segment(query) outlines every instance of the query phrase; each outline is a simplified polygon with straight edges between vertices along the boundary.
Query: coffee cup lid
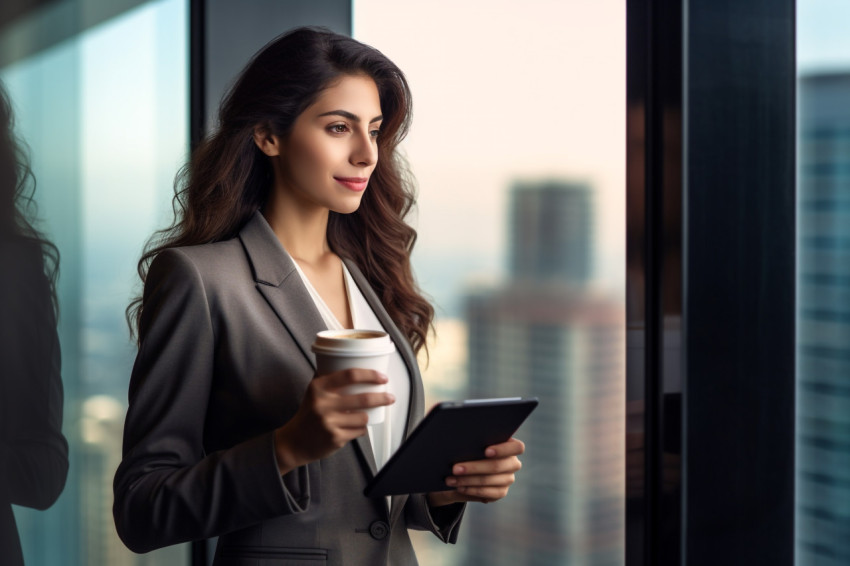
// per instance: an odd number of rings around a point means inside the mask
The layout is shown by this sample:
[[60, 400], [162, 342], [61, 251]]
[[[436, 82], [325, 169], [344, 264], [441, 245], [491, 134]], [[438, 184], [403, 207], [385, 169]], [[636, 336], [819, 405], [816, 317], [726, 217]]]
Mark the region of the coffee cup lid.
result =
[[311, 349], [315, 353], [327, 354], [339, 356], [377, 356], [390, 354], [395, 351], [395, 347], [387, 332], [372, 330], [349, 329], [351, 330], [330, 330], [318, 332]]

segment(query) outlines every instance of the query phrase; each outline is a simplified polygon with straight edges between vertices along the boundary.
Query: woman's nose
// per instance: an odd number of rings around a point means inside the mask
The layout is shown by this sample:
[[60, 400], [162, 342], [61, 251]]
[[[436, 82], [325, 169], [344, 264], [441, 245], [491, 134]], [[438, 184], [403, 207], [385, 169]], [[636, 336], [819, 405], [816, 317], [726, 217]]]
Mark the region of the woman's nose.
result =
[[376, 163], [378, 155], [377, 143], [368, 130], [367, 131], [357, 135], [353, 143], [351, 158], [352, 164], [363, 166], [371, 166]]

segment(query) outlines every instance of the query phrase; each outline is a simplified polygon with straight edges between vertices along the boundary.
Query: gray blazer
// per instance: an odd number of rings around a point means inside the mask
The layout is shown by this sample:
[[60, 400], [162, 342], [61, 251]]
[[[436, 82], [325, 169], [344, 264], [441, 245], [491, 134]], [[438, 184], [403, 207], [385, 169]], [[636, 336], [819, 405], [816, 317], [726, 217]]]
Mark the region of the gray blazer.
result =
[[[317, 332], [326, 328], [290, 258], [261, 214], [257, 212], [234, 239], [217, 243], [164, 250], [152, 263], [144, 290], [145, 305], [140, 327], [141, 342], [130, 383], [123, 456], [114, 481], [114, 517], [119, 535], [128, 547], [138, 553], [181, 542], [219, 536], [215, 560], [216, 566], [351, 564], [416, 564], [407, 528], [430, 530], [445, 542], [455, 542], [463, 509], [462, 504], [430, 511], [423, 495], [395, 496], [389, 509], [385, 498], [367, 498], [361, 492], [376, 470], [368, 436], [362, 436], [329, 457], [279, 476], [273, 446], [273, 431], [293, 417], [316, 367], [310, 347]], [[389, 317], [357, 266], [345, 261], [355, 281], [398, 349], [408, 368], [412, 385], [406, 435], [423, 416], [423, 390], [417, 363], [408, 342]]]

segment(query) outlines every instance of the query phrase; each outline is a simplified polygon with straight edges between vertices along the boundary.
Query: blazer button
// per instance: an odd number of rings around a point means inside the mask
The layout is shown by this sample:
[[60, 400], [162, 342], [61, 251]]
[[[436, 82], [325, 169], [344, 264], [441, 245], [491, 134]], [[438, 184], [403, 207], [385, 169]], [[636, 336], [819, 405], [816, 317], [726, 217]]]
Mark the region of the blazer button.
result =
[[381, 540], [387, 537], [389, 533], [389, 526], [386, 522], [379, 520], [372, 522], [369, 528], [369, 532], [372, 537], [376, 540]]

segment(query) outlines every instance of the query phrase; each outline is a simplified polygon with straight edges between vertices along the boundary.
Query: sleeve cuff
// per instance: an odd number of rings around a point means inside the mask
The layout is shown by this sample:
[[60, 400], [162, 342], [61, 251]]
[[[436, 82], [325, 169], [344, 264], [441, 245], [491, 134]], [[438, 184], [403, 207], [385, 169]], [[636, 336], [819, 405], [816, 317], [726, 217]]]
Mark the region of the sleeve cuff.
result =
[[309, 464], [305, 466], [301, 466], [282, 476], [279, 473], [274, 443], [274, 432], [270, 436], [270, 447], [271, 460], [274, 472], [279, 479], [281, 489], [284, 495], [288, 513], [300, 513], [306, 511], [309, 507], [311, 493], [308, 469]]
[[426, 494], [410, 495], [408, 502], [410, 506], [407, 511], [408, 527], [421, 530], [428, 530], [432, 532], [443, 542], [454, 544], [457, 539], [461, 520], [466, 508], [466, 503], [457, 503], [433, 508], [429, 505]]

